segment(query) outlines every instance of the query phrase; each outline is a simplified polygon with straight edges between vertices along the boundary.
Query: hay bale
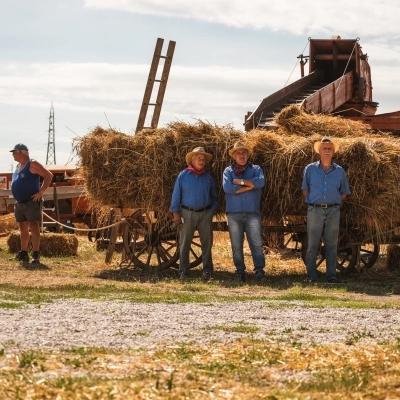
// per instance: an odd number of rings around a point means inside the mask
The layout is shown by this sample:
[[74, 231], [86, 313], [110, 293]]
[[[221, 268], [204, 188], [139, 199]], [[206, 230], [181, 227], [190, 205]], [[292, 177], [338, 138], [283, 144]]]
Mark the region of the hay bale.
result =
[[[67, 256], [77, 256], [78, 246], [78, 240], [75, 234], [71, 234], [46, 233], [41, 235], [40, 251], [41, 255], [46, 257]], [[17, 231], [13, 231], [9, 236], [7, 240], [8, 250], [11, 253], [16, 253], [20, 251], [20, 233]], [[30, 240], [28, 248], [28, 251], [32, 251], [32, 245]]]
[[174, 182], [179, 172], [186, 167], [185, 155], [195, 147], [202, 146], [214, 156], [208, 167], [216, 182], [219, 193], [220, 212], [225, 212], [225, 197], [222, 187], [223, 170], [233, 161], [227, 152], [238, 139], [255, 148], [251, 161], [263, 168], [267, 183], [263, 192], [261, 211], [263, 219], [268, 222], [281, 223], [290, 216], [306, 216], [306, 209], [301, 190], [303, 172], [306, 165], [320, 158], [313, 150], [314, 142], [327, 135], [338, 141], [340, 148], [334, 160], [346, 170], [352, 194], [348, 198], [342, 208], [343, 222], [357, 228], [364, 237], [384, 238], [384, 232], [391, 229], [400, 214], [400, 139], [387, 134], [372, 134], [369, 127], [361, 123], [330, 115], [311, 115], [289, 105], [275, 118], [279, 126], [276, 131], [253, 130], [246, 133], [235, 130], [230, 125], [222, 127], [198, 121], [194, 124], [179, 122], [171, 123], [164, 128], [143, 131], [133, 136], [97, 127], [84, 137], [77, 139], [76, 149], [81, 159], [81, 172], [86, 184], [90, 199], [98, 206], [136, 208], [157, 212], [159, 218], [170, 218], [169, 209]]
[[[217, 183], [222, 182], [223, 169], [232, 162], [227, 150], [241, 137], [242, 133], [234, 129], [229, 125], [221, 127], [199, 121], [192, 125], [181, 122], [170, 123], [167, 127], [153, 130], [144, 130], [133, 136], [127, 135], [114, 130], [97, 127], [84, 137], [76, 140], [76, 148], [81, 160], [80, 173], [85, 181], [89, 198], [95, 207], [143, 208], [145, 210], [156, 210], [159, 218], [169, 216], [169, 210], [173, 188], [176, 178], [180, 171], [186, 168], [185, 155], [196, 147], [201, 146], [215, 157], [208, 166], [208, 170], [214, 177]], [[219, 192], [220, 205], [224, 203], [224, 195], [221, 185], [217, 185]]]
[[357, 121], [354, 121], [338, 116], [322, 114], [311, 114], [299, 109], [296, 105], [289, 105], [273, 118], [278, 128], [279, 135], [286, 135], [311, 136], [316, 135], [329, 136], [337, 138], [346, 137], [356, 137], [369, 135], [373, 134], [370, 126]]
[[386, 268], [390, 270], [396, 270], [400, 269], [400, 246], [392, 244], [387, 246]]

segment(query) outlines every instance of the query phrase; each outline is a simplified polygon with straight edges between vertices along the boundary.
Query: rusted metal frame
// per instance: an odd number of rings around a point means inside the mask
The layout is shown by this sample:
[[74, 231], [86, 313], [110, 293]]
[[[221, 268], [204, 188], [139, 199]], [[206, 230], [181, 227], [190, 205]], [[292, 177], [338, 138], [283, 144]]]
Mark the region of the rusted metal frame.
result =
[[167, 52], [166, 57], [161, 57], [165, 59], [163, 70], [161, 77], [161, 80], [157, 81], [160, 83], [153, 115], [151, 125], [152, 128], [157, 128], [159, 120], [162, 106], [167, 84], [168, 79], [171, 66], [176, 43], [175, 41], [170, 41]]
[[[111, 262], [113, 253], [115, 249], [116, 243], [116, 242], [120, 228], [119, 224], [116, 225], [112, 227], [109, 242], [106, 253], [105, 261], [108, 265]], [[120, 221], [122, 216], [121, 209], [117, 208], [118, 209], [114, 209], [110, 210], [111, 215], [113, 215], [113, 218], [111, 219], [112, 223], [115, 223]]]
[[155, 80], [160, 58], [163, 45], [164, 39], [158, 37], [155, 48], [152, 62], [145, 90], [141, 108], [137, 124], [136, 131], [137, 132], [143, 129], [145, 122], [148, 109]]
[[333, 49], [333, 56], [332, 60], [333, 74], [333, 78], [336, 80], [338, 77], [338, 47], [336, 42], [335, 41], [332, 43]]

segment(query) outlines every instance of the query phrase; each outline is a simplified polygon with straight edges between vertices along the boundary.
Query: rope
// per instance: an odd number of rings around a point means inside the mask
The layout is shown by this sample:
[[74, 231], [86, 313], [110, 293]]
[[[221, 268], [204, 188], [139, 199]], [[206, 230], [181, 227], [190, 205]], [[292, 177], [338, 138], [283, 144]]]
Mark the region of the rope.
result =
[[357, 43], [359, 39], [360, 38], [357, 38], [352, 50], [351, 54], [350, 55], [347, 63], [341, 78], [337, 89], [335, 93], [336, 95], [338, 91], [342, 82], [343, 78], [346, 73], [346, 71], [348, 67], [350, 61], [353, 53], [355, 49]]
[[[293, 73], [299, 62], [298, 60], [295, 65], [286, 82], [284, 86], [285, 88], [287, 84], [291, 77], [291, 76]], [[307, 46], [309, 41], [312, 38], [310, 37], [309, 37], [307, 42], [301, 54], [303, 54]]]
[[98, 231], [105, 230], [118, 225], [124, 222], [125, 222], [125, 218], [123, 218], [115, 223], [104, 227], [99, 228], [95, 228], [91, 229], [90, 228], [86, 229], [72, 227], [67, 225], [65, 225], [54, 219], [44, 212], [43, 211], [43, 215], [44, 215], [52, 221], [59, 225], [63, 227], [77, 231], [85, 231], [83, 232]]

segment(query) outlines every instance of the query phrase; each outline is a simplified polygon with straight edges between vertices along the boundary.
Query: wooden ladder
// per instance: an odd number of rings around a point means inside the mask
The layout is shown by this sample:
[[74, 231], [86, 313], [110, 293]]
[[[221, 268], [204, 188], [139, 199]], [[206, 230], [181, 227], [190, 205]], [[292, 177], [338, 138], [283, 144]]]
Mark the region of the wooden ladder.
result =
[[[170, 40], [166, 56], [161, 55], [164, 39], [158, 37], [149, 74], [141, 108], [135, 133], [143, 129], [152, 128], [157, 128], [160, 116], [163, 101], [173, 57], [176, 42]], [[154, 106], [154, 111], [150, 127], [146, 127], [144, 126], [149, 105], [150, 106]], [[155, 82], [159, 82], [158, 92], [156, 100], [156, 103], [150, 103], [153, 87]], [[162, 73], [160, 81], [156, 79], [157, 70], [161, 59], [165, 59]]]

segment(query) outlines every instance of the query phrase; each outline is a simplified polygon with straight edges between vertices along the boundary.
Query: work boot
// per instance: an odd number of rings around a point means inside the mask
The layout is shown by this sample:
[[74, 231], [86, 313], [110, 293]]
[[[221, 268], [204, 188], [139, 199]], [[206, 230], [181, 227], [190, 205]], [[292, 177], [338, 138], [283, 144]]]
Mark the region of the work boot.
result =
[[180, 271], [179, 274], [179, 279], [183, 281], [184, 281], [188, 278], [189, 274], [187, 271]]
[[32, 254], [32, 264], [40, 264], [40, 253], [37, 251], [33, 251]]
[[265, 274], [257, 274], [255, 278], [256, 282], [256, 284], [261, 285], [263, 285], [267, 284], [267, 278]]
[[28, 263], [29, 261], [29, 256], [27, 251], [18, 251], [20, 252], [16, 255], [15, 260], [24, 262]]
[[238, 273], [237, 271], [235, 278], [236, 282], [240, 283], [242, 283], [240, 284], [245, 283], [246, 277], [245, 278], [245, 273], [243, 272]]
[[212, 277], [212, 274], [210, 272], [206, 271], [204, 273], [203, 271], [202, 277], [202, 281], [205, 282], [209, 281]]

